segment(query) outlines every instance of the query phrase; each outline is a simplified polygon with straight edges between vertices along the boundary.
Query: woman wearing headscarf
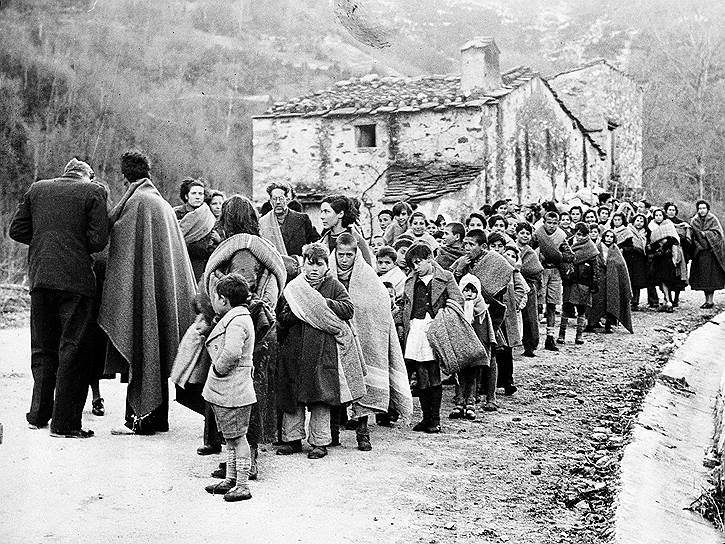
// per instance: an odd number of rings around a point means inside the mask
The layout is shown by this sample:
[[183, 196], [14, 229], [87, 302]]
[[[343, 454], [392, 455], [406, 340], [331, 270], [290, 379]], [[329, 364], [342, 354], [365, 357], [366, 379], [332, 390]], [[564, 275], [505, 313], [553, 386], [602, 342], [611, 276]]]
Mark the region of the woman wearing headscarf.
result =
[[[638, 311], [639, 307], [640, 290], [648, 287], [648, 271], [646, 250], [648, 234], [645, 215], [636, 214], [631, 224], [621, 227], [615, 226], [614, 230], [617, 242], [627, 266], [632, 292], [632, 298], [631, 307], [632, 311]], [[618, 213], [613, 218], [613, 223], [617, 223]]]
[[679, 261], [682, 256], [680, 248], [680, 239], [673, 223], [667, 217], [663, 209], [655, 209], [652, 214], [653, 218], [649, 225], [650, 234], [646, 252], [651, 258], [649, 274], [651, 283], [659, 287], [664, 295], [665, 302], [659, 307], [659, 311], [672, 312], [673, 308], [670, 298], [670, 291], [673, 286], [677, 286], [679, 281], [678, 269]]
[[605, 333], [612, 333], [612, 325], [620, 323], [631, 333], [633, 332], [631, 316], [631, 306], [632, 293], [627, 266], [623, 256], [616, 243], [616, 237], [614, 231], [608, 229], [603, 231], [598, 247], [599, 253], [598, 264], [599, 268], [597, 292], [593, 294], [589, 320], [590, 325], [596, 325], [604, 316], [605, 320]]
[[693, 229], [694, 247], [694, 252], [690, 274], [690, 284], [692, 289], [704, 291], [706, 300], [700, 308], [709, 309], [714, 308], [714, 291], [725, 287], [725, 243], [721, 224], [717, 217], [711, 213], [709, 203], [700, 199], [696, 204], [697, 213], [691, 220], [691, 225]]
[[673, 202], [667, 202], [663, 207], [667, 218], [673, 223], [680, 238], [680, 247], [682, 254], [682, 259], [680, 259], [677, 269], [679, 280], [671, 289], [671, 301], [674, 307], [678, 307], [680, 293], [685, 289], [688, 284], [688, 280], [687, 263], [691, 258], [693, 250], [692, 231], [692, 226], [678, 217], [678, 208]]

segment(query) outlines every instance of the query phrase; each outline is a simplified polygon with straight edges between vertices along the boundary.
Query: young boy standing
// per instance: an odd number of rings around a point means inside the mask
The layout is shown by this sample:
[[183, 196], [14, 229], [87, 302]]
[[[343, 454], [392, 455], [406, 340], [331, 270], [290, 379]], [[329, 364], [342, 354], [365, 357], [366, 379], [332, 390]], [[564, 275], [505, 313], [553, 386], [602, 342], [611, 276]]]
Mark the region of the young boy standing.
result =
[[396, 263], [398, 259], [398, 253], [392, 247], [386, 246], [380, 249], [376, 257], [377, 265], [377, 272], [382, 282], [389, 282], [394, 287], [396, 299], [403, 296], [406, 278], [406, 274], [399, 267]]
[[540, 303], [545, 304], [546, 326], [546, 334], [545, 349], [552, 351], [559, 351], [554, 340], [556, 313], [556, 306], [562, 303], [562, 278], [560, 269], [570, 266], [574, 257], [567, 240], [566, 234], [559, 226], [559, 216], [557, 212], [550, 211], [545, 214], [543, 224], [536, 231], [534, 237], [534, 245], [538, 247], [540, 260], [544, 269], [542, 275], [542, 284], [539, 296]]
[[516, 228], [516, 241], [520, 252], [521, 268], [521, 273], [530, 288], [526, 305], [522, 311], [522, 341], [524, 349], [523, 355], [527, 357], [535, 357], [534, 353], [538, 346], [539, 342], [538, 299], [538, 292], [541, 286], [541, 279], [543, 271], [543, 267], [536, 252], [530, 247], [533, 231], [532, 226], [526, 222], [520, 222]]
[[444, 270], [449, 270], [453, 263], [465, 254], [463, 247], [463, 240], [465, 236], [465, 228], [463, 224], [456, 222], [446, 223], [442, 240], [442, 245], [440, 246], [436, 261]]
[[383, 235], [386, 245], [393, 245], [399, 236], [409, 229], [409, 219], [413, 212], [409, 204], [400, 200], [393, 207], [393, 220], [387, 227]]
[[[224, 500], [230, 502], [251, 499], [251, 493], [245, 481], [250, 467], [250, 448], [246, 438], [252, 406], [256, 401], [252, 375], [253, 371], [252, 357], [255, 340], [255, 331], [249, 310], [246, 305], [249, 294], [248, 282], [239, 274], [229, 274], [219, 281], [212, 296], [212, 306], [220, 319], [208, 337], [206, 344], [212, 362], [203, 391], [203, 398], [211, 404], [219, 430], [225, 439], [227, 452], [226, 477], [222, 482], [206, 486], [206, 491], [212, 494], [224, 494]], [[238, 479], [237, 473], [245, 476]]]
[[590, 238], [589, 227], [584, 223], [579, 223], [576, 227], [575, 234], [571, 245], [574, 255], [574, 272], [572, 280], [564, 283], [563, 294], [563, 306], [559, 334], [557, 342], [561, 344], [565, 344], [565, 337], [568, 324], [568, 319], [576, 317], [577, 321], [575, 344], [583, 344], [582, 334], [586, 324], [586, 312], [592, 305], [592, 296], [598, 289], [598, 271], [597, 260], [600, 252]]
[[[478, 229], [472, 229], [466, 235], [463, 243], [467, 253], [453, 264], [451, 268], [455, 278], [459, 280], [464, 276], [469, 273], [477, 277], [481, 286], [481, 294], [484, 300], [489, 306], [488, 311], [491, 318], [491, 326], [494, 336], [489, 335], [486, 328], [474, 328], [483, 345], [491, 347], [492, 354], [506, 316], [506, 307], [504, 299], [508, 286], [513, 274], [513, 268], [504, 257], [494, 252], [489, 251], [487, 234], [482, 230]], [[485, 411], [497, 411], [496, 396], [496, 390], [498, 375], [498, 368], [496, 360], [492, 355], [488, 371], [481, 382], [485, 389], [486, 399]]]
[[406, 343], [404, 355], [407, 367], [416, 372], [423, 419], [412, 428], [415, 432], [440, 433], [440, 412], [442, 397], [442, 383], [440, 365], [425, 334], [436, 315], [446, 304], [449, 299], [457, 302], [462, 307], [464, 302], [458, 286], [451, 273], [442, 269], [434, 260], [432, 248], [426, 242], [419, 242], [412, 245], [405, 256], [412, 273], [406, 279], [405, 293], [402, 299], [402, 318]]

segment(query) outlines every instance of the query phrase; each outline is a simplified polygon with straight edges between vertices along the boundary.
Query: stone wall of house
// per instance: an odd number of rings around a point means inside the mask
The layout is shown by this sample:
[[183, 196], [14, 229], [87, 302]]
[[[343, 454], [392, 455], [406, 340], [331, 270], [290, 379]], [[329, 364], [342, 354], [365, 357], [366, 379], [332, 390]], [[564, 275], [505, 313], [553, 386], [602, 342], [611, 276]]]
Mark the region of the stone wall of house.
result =
[[[454, 218], [462, 217], [485, 202], [507, 197], [523, 203], [561, 197], [584, 186], [584, 164], [586, 152], [588, 184], [601, 183], [605, 176], [603, 160], [561, 108], [551, 92], [538, 77], [492, 104], [472, 107], [388, 113], [371, 116], [315, 116], [259, 117], [254, 119], [254, 178], [253, 197], [258, 203], [266, 199], [265, 186], [272, 180], [288, 180], [299, 192], [326, 194], [336, 192], [362, 199], [361, 222], [366, 235], [377, 231], [377, 212], [384, 207], [381, 200], [385, 191], [386, 169], [393, 164], [424, 165], [459, 163], [483, 166], [482, 174], [467, 189], [422, 204], [420, 209], [429, 214], [445, 213]], [[376, 147], [359, 148], [356, 143], [356, 125], [375, 123], [376, 127]], [[318, 214], [313, 214], [312, 220], [319, 226]]]
[[[634, 188], [642, 188], [642, 123], [643, 91], [633, 79], [603, 62], [585, 68], [557, 76], [554, 81], [556, 88], [565, 89], [577, 95], [577, 99], [583, 106], [586, 119], [596, 119], [601, 132], [593, 134], [608, 154], [607, 165], [608, 174], [611, 167], [614, 181], [618, 179], [623, 187]], [[607, 129], [609, 120], [619, 125], [611, 131]], [[611, 139], [614, 135], [613, 157]]]
[[[265, 187], [272, 180], [287, 180], [300, 192], [339, 193], [360, 198], [365, 205], [361, 209], [361, 223], [368, 236], [371, 223], [377, 229], [376, 213], [384, 207], [380, 202], [385, 190], [385, 169], [394, 162], [421, 165], [438, 162], [447, 163], [485, 164], [488, 147], [488, 129], [493, 120], [487, 117], [489, 111], [478, 108], [458, 108], [442, 111], [398, 112], [367, 117], [361, 116], [353, 118], [343, 116], [321, 117], [259, 117], [254, 119], [254, 176], [253, 199], [259, 203], [266, 198]], [[376, 123], [376, 148], [358, 148], [356, 144], [355, 125]], [[480, 176], [480, 182], [474, 184], [472, 198], [482, 203], [485, 198], [485, 176]]]
[[[549, 89], [539, 78], [534, 78], [529, 85], [520, 87], [502, 99], [498, 107], [502, 109], [502, 142], [499, 148], [504, 157], [500, 162], [504, 165], [503, 176], [499, 178], [498, 193], [523, 203], [546, 200], [554, 198], [561, 200], [566, 193], [575, 192], [586, 185], [602, 183], [604, 164], [599, 153], [574, 124], [570, 116], [564, 112]], [[587, 164], [585, 181], [584, 165], [585, 159]]]

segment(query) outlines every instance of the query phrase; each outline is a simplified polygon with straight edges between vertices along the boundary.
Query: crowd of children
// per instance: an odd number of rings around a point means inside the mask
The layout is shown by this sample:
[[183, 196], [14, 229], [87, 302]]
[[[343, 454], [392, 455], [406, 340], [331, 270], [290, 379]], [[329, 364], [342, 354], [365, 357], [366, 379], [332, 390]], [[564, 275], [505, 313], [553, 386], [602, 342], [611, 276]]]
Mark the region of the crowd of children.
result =
[[[367, 452], [371, 447], [366, 415], [377, 414], [378, 424], [389, 425], [405, 410], [391, 401], [388, 410], [360, 410], [362, 392], [350, 395], [350, 387], [370, 387], [369, 378], [350, 379], [371, 356], [376, 339], [347, 341], [359, 348], [347, 370], [342, 370], [342, 344], [333, 337], [339, 323], [360, 321], [365, 305], [375, 309], [365, 331], [357, 330], [352, 336], [364, 335], [380, 315], [378, 308], [370, 304], [375, 288], [368, 277], [354, 304], [350, 299], [353, 271], [366, 267], [371, 252], [379, 282], [384, 287], [411, 391], [419, 398], [422, 416], [412, 430], [427, 433], [441, 433], [442, 386], [446, 378], [455, 384], [454, 406], [448, 417], [475, 420], [479, 405], [483, 412], [497, 411], [497, 388], [512, 396], [517, 390], [514, 378], [514, 353], [520, 347], [524, 357], [535, 357], [539, 344], [539, 323], [546, 323], [544, 349], [556, 352], [566, 343], [570, 319], [576, 322], [574, 345], [584, 344], [584, 334], [599, 329], [610, 334], [617, 325], [632, 332], [631, 311], [638, 311], [640, 289], [648, 288], [649, 305], [670, 312], [686, 280], [687, 268], [680, 265], [690, 254], [680, 249], [692, 236], [692, 229], [678, 233], [668, 206], [642, 213], [647, 203], [621, 203], [609, 200], [587, 209], [578, 202], [566, 207], [551, 203], [522, 207], [503, 200], [467, 215], [464, 222], [451, 221], [439, 214], [434, 220], [402, 201], [378, 214], [380, 233], [366, 241], [356, 224], [353, 200], [338, 196], [325, 198], [323, 242], [305, 246], [301, 256], [301, 276], [287, 285], [278, 314], [280, 369], [291, 377], [279, 380], [278, 396], [291, 404], [283, 408], [281, 443], [277, 453], [284, 455], [301, 452], [306, 408], [310, 413], [310, 459], [327, 455], [327, 445], [339, 444], [339, 425], [350, 417], [358, 437], [358, 448]], [[431, 326], [450, 308], [458, 309], [480, 346], [477, 359], [466, 360], [452, 377], [442, 374], [443, 358], [431, 338]], [[228, 468], [225, 480], [210, 491], [224, 491], [228, 501], [247, 496]], [[215, 405], [218, 423], [233, 452], [241, 450], [242, 463], [246, 463], [243, 449]], [[322, 372], [325, 360], [329, 370], [337, 359], [339, 374]], [[325, 299], [326, 305], [314, 304], [312, 293]], [[665, 299], [661, 305], [654, 287], [659, 287]], [[226, 466], [235, 466], [232, 452]], [[327, 321], [319, 313], [330, 313]]]

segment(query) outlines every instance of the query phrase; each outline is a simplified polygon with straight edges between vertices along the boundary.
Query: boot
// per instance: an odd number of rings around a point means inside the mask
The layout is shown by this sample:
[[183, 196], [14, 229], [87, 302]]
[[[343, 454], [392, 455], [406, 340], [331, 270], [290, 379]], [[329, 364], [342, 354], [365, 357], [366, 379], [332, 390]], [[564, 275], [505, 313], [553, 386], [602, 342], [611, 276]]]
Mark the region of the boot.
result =
[[559, 351], [559, 348], [556, 346], [553, 335], [547, 335], [544, 348], [546, 350], [557, 352]]
[[440, 422], [440, 413], [442, 398], [442, 386], [429, 388], [430, 393], [429, 394], [429, 424], [423, 431], [429, 434], [441, 433]]
[[423, 417], [421, 421], [413, 427], [413, 431], [419, 432], [423, 432], [427, 428], [429, 424], [430, 412], [430, 389], [420, 389], [419, 392], [419, 398]]
[[258, 480], [258, 467], [257, 463], [258, 455], [258, 445], [250, 446], [250, 467], [248, 473], [248, 480]]
[[576, 331], [575, 344], [579, 345], [584, 344], [583, 338], [584, 327], [585, 329], [586, 318], [583, 316], [579, 316], [577, 319], [577, 326]]
[[558, 344], [565, 344], [565, 340], [566, 332], [568, 325], [568, 318], [562, 316], [560, 324], [559, 333], [559, 335], [557, 341]]
[[370, 436], [368, 426], [368, 419], [366, 415], [358, 420], [358, 424], [356, 430], [356, 435], [358, 446], [358, 450], [363, 451], [371, 451], [372, 448], [370, 440]]

